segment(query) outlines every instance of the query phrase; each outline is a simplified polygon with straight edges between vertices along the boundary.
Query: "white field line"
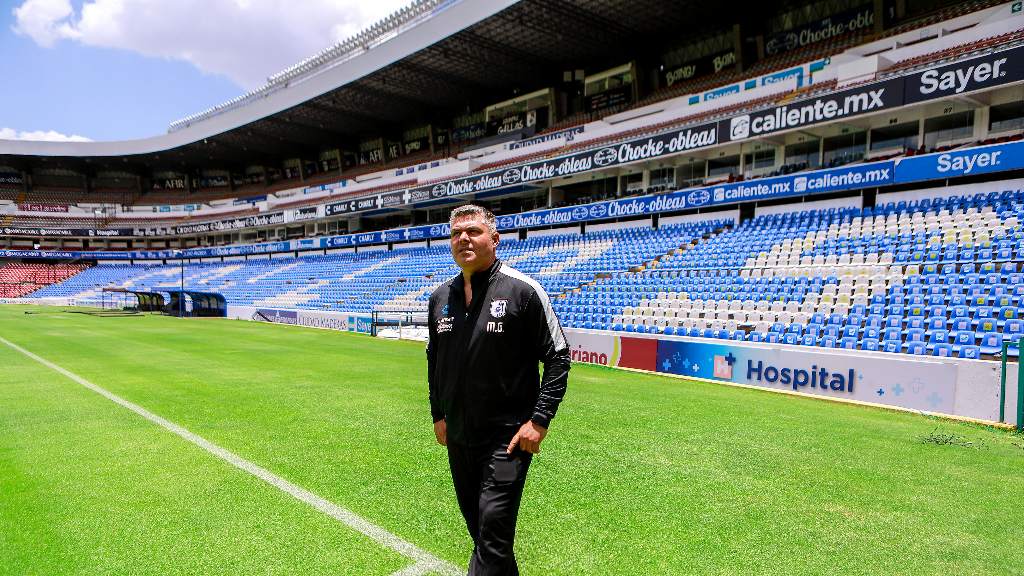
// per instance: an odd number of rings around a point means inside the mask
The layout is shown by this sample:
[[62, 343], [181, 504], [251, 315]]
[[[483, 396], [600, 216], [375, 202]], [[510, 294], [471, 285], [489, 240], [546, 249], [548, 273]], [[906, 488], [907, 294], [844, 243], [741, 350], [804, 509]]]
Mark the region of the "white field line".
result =
[[110, 392], [99, 386], [1, 337], [0, 342], [30, 358], [171, 432], [236, 467], [256, 477], [363, 534], [379, 544], [413, 560], [414, 564], [397, 572], [391, 576], [418, 576], [431, 573], [456, 576], [465, 573], [454, 565], [427, 552], [348, 510], [321, 497], [191, 432], [186, 429]]

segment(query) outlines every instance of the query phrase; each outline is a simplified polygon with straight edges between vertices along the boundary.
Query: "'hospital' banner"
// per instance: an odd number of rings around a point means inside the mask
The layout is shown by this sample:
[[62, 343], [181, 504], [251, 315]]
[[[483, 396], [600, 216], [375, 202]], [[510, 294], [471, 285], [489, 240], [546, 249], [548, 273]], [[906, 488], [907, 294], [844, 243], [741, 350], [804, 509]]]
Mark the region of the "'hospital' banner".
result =
[[968, 415], [957, 411], [958, 359], [925, 357], [858, 351], [853, 355], [840, 350], [746, 343], [723, 340], [644, 336], [588, 330], [567, 329], [573, 361], [712, 380], [836, 399], [871, 403], [927, 412], [983, 418], [991, 418], [991, 409]]

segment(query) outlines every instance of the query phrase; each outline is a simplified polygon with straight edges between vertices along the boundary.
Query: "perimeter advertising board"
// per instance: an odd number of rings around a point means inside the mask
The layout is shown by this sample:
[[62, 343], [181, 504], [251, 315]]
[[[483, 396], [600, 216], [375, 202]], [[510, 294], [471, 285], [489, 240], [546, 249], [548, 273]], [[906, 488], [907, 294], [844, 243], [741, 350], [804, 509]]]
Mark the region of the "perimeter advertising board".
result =
[[[631, 336], [602, 331], [566, 329], [573, 361], [705, 379], [835, 399], [872, 403], [914, 410], [986, 419], [998, 413], [998, 397], [993, 398], [990, 406], [964, 408], [968, 403], [958, 401], [958, 363], [967, 361], [949, 358], [925, 358], [893, 354], [846, 351], [778, 345], [773, 346], [721, 340]], [[986, 386], [998, 388], [998, 377]]]
[[360, 315], [343, 312], [328, 312], [322, 311], [229, 306], [227, 316], [232, 318], [265, 322], [364, 333], [369, 334], [372, 322], [370, 316]]

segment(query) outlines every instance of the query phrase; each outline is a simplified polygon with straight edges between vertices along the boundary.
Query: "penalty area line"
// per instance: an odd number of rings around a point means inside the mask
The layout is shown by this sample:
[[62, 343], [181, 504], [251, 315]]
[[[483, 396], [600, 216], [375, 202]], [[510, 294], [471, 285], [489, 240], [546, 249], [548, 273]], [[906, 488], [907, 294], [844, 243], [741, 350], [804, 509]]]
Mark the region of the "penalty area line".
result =
[[391, 576], [438, 574], [455, 576], [465, 573], [451, 563], [439, 558], [348, 510], [313, 493], [228, 450], [105, 389], [76, 374], [25, 349], [0, 336], [0, 342], [14, 350], [163, 428], [230, 464], [271, 485], [366, 536], [375, 542], [413, 560], [414, 564], [396, 572]]

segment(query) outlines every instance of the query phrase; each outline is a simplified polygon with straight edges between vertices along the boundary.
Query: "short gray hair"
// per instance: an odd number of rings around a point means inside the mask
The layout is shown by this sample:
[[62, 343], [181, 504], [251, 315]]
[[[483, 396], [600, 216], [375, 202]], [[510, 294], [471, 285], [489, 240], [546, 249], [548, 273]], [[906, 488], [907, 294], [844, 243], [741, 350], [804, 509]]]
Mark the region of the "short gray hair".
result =
[[451, 213], [449, 223], [450, 227], [454, 227], [455, 221], [458, 219], [470, 216], [481, 216], [487, 224], [488, 230], [491, 234], [496, 233], [496, 222], [495, 215], [489, 210], [480, 206], [471, 204], [467, 204], [454, 209]]

